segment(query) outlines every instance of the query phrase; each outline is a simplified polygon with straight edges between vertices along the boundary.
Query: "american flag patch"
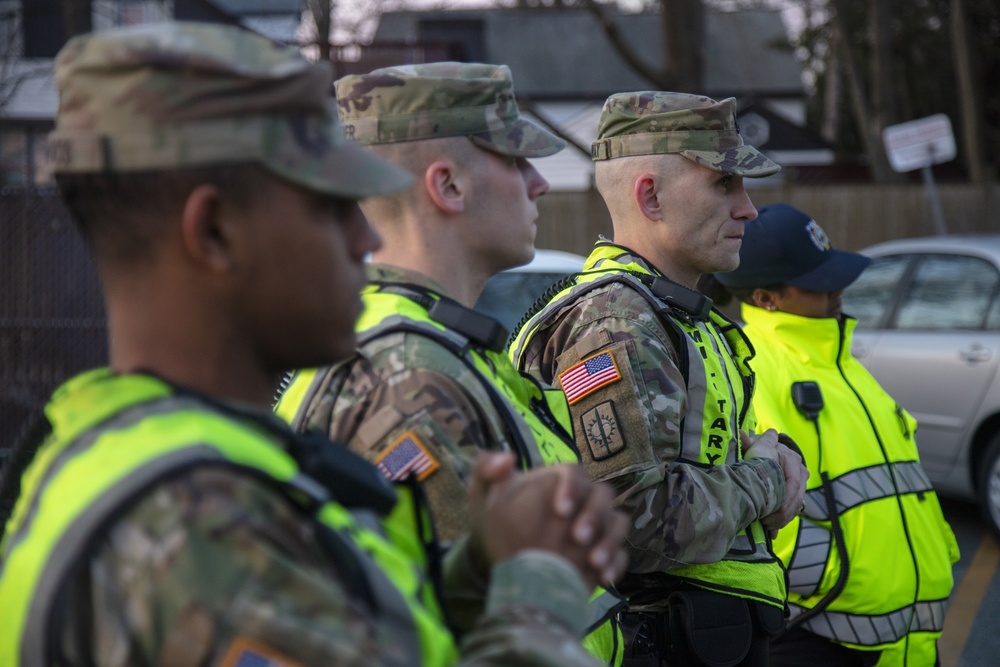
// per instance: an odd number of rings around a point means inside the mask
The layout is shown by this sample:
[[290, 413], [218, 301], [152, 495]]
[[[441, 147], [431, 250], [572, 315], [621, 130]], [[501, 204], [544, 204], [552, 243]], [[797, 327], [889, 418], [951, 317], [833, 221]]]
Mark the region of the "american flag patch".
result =
[[237, 637], [227, 651], [222, 663], [223, 667], [301, 667], [301, 664], [258, 642], [245, 637]]
[[559, 374], [558, 378], [568, 402], [572, 405], [587, 395], [622, 378], [611, 352], [603, 352], [586, 359]]
[[388, 448], [376, 459], [375, 463], [379, 470], [391, 481], [399, 481], [412, 474], [416, 475], [417, 481], [423, 481], [441, 466], [412, 431], [407, 431]]

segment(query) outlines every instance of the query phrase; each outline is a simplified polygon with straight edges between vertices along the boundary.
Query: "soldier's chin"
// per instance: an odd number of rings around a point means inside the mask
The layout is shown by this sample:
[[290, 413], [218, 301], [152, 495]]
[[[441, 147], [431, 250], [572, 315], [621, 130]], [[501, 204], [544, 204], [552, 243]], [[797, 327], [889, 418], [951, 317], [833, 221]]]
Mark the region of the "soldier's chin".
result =
[[349, 332], [337, 337], [337, 343], [332, 352], [335, 358], [331, 360], [333, 364], [348, 358], [356, 351], [357, 345], [357, 337], [354, 328]]
[[321, 350], [317, 349], [311, 359], [299, 359], [296, 368], [308, 368], [319, 367], [337, 363], [346, 360], [354, 354], [357, 348], [357, 337], [352, 325], [350, 330], [328, 332]]
[[729, 257], [718, 262], [719, 266], [718, 266], [709, 272], [713, 273], [729, 272], [738, 268], [740, 263], [739, 253]]
[[353, 331], [348, 334], [328, 334], [323, 346], [314, 348], [308, 351], [302, 348], [297, 349], [298, 354], [291, 358], [284, 359], [280, 367], [286, 370], [290, 368], [313, 368], [325, 366], [341, 362], [351, 357], [356, 351], [357, 340]]
[[534, 259], [536, 252], [534, 241], [534, 236], [532, 242], [524, 247], [517, 257], [512, 260], [511, 268], [527, 265]]

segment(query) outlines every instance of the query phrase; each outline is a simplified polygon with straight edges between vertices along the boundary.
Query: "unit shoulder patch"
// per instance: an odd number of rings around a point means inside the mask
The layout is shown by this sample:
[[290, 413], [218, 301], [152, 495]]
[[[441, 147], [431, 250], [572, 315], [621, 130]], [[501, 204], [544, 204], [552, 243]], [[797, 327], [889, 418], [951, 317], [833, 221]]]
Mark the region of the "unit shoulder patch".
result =
[[586, 437], [593, 460], [598, 461], [611, 457], [626, 448], [626, 444], [614, 405], [613, 401], [605, 401], [580, 416], [581, 427]]
[[227, 650], [222, 663], [222, 667], [302, 667], [301, 663], [291, 659], [268, 646], [250, 638], [237, 636]]
[[417, 436], [413, 430], [405, 432], [379, 455], [374, 462], [377, 468], [391, 481], [400, 481], [412, 474], [416, 476], [417, 481], [423, 481], [440, 468], [440, 464], [427, 447]]
[[586, 358], [558, 375], [558, 379], [568, 403], [572, 405], [601, 388], [620, 380], [622, 376], [611, 351], [605, 351]]

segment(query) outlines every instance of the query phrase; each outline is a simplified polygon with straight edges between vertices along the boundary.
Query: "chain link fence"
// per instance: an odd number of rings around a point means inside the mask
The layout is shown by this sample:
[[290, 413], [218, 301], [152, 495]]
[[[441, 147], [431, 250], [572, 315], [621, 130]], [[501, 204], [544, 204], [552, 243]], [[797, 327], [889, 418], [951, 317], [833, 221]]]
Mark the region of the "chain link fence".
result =
[[105, 317], [97, 274], [82, 239], [54, 189], [0, 189], [0, 456], [4, 456], [38, 417], [52, 391], [63, 381], [84, 369], [105, 364], [107, 358]]

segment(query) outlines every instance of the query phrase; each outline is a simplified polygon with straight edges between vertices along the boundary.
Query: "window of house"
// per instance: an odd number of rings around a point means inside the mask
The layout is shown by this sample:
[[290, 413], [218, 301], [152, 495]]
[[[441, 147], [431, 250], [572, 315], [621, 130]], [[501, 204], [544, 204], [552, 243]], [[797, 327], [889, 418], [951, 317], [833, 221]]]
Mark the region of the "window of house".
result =
[[32, 180], [32, 184], [36, 187], [50, 187], [55, 185], [51, 163], [48, 156], [48, 137], [49, 129], [39, 129], [31, 130], [29, 135], [30, 153], [30, 160], [28, 166]]
[[114, 27], [134, 25], [169, 20], [173, 15], [173, 2], [169, 0], [93, 0], [93, 19], [95, 31]]
[[29, 185], [29, 175], [28, 164], [29, 152], [28, 148], [29, 142], [28, 132], [20, 128], [0, 130], [0, 187], [24, 187]]
[[482, 20], [474, 19], [425, 19], [418, 22], [419, 42], [435, 44], [447, 44], [449, 52], [448, 59], [465, 62], [481, 62], [485, 61], [484, 38], [484, 26]]
[[0, 130], [0, 187], [48, 187], [54, 185], [52, 170], [47, 154], [47, 140], [48, 128], [23, 127], [11, 127]]
[[29, 58], [53, 58], [66, 41], [63, 9], [59, 0], [30, 0], [22, 3], [21, 12], [21, 29], [23, 37], [23, 56]]

